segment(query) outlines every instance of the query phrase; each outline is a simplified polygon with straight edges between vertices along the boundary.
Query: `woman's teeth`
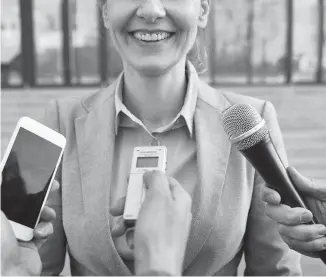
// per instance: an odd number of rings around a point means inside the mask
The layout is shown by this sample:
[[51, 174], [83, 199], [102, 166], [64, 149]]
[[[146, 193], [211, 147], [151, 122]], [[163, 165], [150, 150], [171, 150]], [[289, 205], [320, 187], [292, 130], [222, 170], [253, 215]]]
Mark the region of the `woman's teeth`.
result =
[[132, 34], [134, 37], [141, 41], [151, 42], [160, 41], [169, 38], [171, 35], [171, 33], [163, 32], [148, 34], [150, 33], [136, 32]]

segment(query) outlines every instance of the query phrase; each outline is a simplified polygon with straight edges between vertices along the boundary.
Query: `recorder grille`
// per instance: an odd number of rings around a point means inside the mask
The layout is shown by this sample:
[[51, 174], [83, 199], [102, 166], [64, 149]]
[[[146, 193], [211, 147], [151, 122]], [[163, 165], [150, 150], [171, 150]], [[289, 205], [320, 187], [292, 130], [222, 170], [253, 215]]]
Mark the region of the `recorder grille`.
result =
[[[223, 112], [222, 119], [224, 129], [230, 139], [237, 137], [244, 134], [252, 129], [261, 123], [262, 119], [259, 113], [251, 105], [245, 104], [235, 104]], [[238, 150], [244, 150], [249, 148], [255, 145], [264, 139], [268, 134], [268, 128], [264, 125], [254, 133], [248, 137], [238, 142], [234, 143]]]

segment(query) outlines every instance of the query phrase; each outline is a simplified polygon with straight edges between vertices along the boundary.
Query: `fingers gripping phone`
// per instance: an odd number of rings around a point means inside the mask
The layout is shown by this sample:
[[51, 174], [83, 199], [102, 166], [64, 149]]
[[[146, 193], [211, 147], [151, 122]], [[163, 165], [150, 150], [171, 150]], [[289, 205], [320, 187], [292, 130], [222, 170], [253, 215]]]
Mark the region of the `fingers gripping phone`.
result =
[[142, 204], [145, 198], [146, 192], [143, 182], [143, 175], [146, 171], [150, 171], [157, 170], [164, 172], [166, 171], [167, 161], [167, 148], [164, 146], [151, 146], [147, 147], [135, 147], [134, 149], [129, 177], [125, 206], [123, 217], [125, 221], [128, 225], [134, 225], [138, 217], [139, 212]]
[[51, 185], [60, 162], [66, 142], [65, 137], [53, 130], [27, 117], [23, 117], [18, 122], [6, 150], [0, 166], [2, 176], [1, 189], [1, 209], [5, 214], [9, 220], [17, 239], [25, 241], [30, 241], [33, 237], [33, 231], [39, 221], [41, 213], [49, 193]]

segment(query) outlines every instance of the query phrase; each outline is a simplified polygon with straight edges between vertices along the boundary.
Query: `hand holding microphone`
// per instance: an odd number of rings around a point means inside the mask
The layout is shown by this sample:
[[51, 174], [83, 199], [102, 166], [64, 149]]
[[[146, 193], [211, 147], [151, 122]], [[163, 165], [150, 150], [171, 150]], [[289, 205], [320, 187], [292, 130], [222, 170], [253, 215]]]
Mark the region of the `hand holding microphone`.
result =
[[[275, 191], [269, 188], [264, 188], [263, 195], [263, 200], [267, 203], [266, 208], [266, 215], [279, 223], [279, 232], [285, 242], [293, 249], [305, 255], [312, 257], [318, 257], [317, 252], [326, 248], [326, 227], [323, 225], [326, 225], [326, 183], [309, 179], [303, 176], [293, 168], [289, 167], [287, 170], [294, 183], [302, 195], [305, 195], [304, 199], [311, 211], [301, 208], [291, 208], [285, 205], [280, 204], [280, 195]], [[312, 219], [312, 213], [320, 224], [310, 225], [312, 224], [307, 225]]]
[[[223, 126], [232, 143], [245, 157], [249, 161], [264, 180], [269, 187], [277, 191], [281, 197], [280, 202], [293, 208], [299, 207], [308, 210], [308, 205], [298, 192], [291, 179], [274, 145], [265, 122], [256, 110], [252, 106], [245, 104], [236, 104], [227, 109], [223, 114]], [[323, 224], [320, 216], [313, 214], [313, 217], [309, 218], [309, 224]], [[323, 261], [326, 265], [326, 250], [315, 252]]]

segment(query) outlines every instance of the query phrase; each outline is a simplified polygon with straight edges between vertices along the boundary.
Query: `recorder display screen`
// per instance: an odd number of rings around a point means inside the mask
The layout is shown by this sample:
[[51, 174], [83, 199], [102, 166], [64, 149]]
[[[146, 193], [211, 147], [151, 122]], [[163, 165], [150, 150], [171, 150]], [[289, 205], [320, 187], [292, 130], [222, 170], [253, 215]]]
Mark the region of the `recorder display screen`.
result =
[[138, 157], [137, 160], [136, 167], [139, 168], [153, 168], [158, 166], [158, 157]]
[[17, 136], [2, 172], [1, 197], [1, 209], [9, 219], [16, 222], [31, 228], [34, 228], [48, 188], [52, 176], [62, 149], [58, 146], [21, 127], [18, 132]]

